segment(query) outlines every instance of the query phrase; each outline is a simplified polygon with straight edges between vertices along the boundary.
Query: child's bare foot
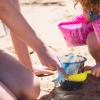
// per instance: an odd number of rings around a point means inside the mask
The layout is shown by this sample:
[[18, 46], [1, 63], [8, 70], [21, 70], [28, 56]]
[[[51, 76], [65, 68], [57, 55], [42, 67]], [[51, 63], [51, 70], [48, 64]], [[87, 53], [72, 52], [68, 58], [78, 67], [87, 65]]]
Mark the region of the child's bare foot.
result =
[[38, 76], [43, 75], [53, 75], [54, 73], [54, 71], [53, 71], [49, 68], [45, 66], [40, 65], [38, 66], [34, 66], [36, 67], [32, 70], [34, 70], [33, 73]]

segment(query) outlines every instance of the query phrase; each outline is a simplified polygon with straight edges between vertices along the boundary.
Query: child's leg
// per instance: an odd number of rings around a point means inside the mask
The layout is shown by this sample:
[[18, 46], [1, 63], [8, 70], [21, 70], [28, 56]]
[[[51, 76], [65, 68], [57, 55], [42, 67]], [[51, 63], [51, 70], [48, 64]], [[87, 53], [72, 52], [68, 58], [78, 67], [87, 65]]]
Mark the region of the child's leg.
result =
[[97, 77], [100, 77], [100, 44], [99, 44], [95, 35], [95, 33], [92, 33], [88, 35], [87, 39], [87, 43], [89, 51], [92, 56], [95, 60], [96, 61], [96, 65], [94, 66], [92, 70], [92, 74]]
[[31, 72], [24, 67], [24, 65], [23, 65], [11, 56], [9, 54], [5, 53], [2, 51], [0, 51], [0, 79], [3, 84], [5, 84], [5, 86], [7, 86], [9, 90], [11, 90], [13, 94], [15, 94], [17, 98], [28, 98], [23, 100], [32, 100], [30, 99], [34, 98], [32, 99], [37, 98], [37, 95], [38, 97], [40, 91], [39, 84], [39, 83], [35, 76], [33, 76]]
[[17, 100], [13, 93], [2, 83], [0, 81], [0, 100]]
[[98, 42], [97, 43], [97, 39], [94, 32], [92, 33], [90, 33], [87, 37], [87, 45], [90, 53], [94, 58], [96, 61], [100, 61], [100, 46]]

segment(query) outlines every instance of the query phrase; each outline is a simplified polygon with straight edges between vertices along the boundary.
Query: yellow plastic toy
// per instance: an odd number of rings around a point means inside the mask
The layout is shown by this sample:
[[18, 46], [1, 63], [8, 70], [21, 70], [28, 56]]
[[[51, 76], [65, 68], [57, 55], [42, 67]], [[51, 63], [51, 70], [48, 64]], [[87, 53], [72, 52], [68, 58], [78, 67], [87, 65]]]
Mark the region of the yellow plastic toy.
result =
[[82, 82], [86, 80], [87, 79], [87, 75], [90, 74], [91, 74], [91, 70], [87, 70], [89, 71], [85, 71], [82, 73], [71, 75], [65, 75], [64, 78], [70, 81], [78, 82]]

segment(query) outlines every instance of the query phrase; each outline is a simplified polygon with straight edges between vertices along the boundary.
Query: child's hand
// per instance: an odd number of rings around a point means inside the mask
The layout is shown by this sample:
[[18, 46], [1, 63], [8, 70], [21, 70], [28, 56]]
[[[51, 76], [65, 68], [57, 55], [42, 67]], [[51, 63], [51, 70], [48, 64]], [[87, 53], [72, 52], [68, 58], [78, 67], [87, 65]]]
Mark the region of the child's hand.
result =
[[64, 73], [63, 68], [62, 68], [60, 63], [57, 57], [58, 56], [55, 56], [53, 51], [47, 47], [44, 49], [46, 50], [42, 49], [37, 51], [39, 52], [36, 52], [38, 56], [40, 61], [43, 65], [48, 67], [52, 70], [56, 70], [56, 69], [61, 72]]
[[46, 74], [46, 76], [55, 74], [55, 72], [53, 71], [48, 67], [40, 65], [33, 67], [33, 74], [35, 74], [37, 76], [45, 76]]
[[92, 75], [97, 76], [95, 77], [100, 77], [100, 62], [96, 62], [96, 64], [92, 69]]

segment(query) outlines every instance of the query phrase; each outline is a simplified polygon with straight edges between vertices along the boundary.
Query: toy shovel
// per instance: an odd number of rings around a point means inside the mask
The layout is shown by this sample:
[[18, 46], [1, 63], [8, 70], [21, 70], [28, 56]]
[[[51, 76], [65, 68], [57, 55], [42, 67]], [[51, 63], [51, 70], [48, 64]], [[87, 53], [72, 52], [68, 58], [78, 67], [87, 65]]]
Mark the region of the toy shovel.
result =
[[89, 71], [85, 71], [82, 73], [70, 75], [65, 75], [64, 78], [70, 81], [78, 82], [82, 82], [86, 80], [87, 79], [87, 75], [90, 74], [91, 74], [91, 70], [87, 70]]

